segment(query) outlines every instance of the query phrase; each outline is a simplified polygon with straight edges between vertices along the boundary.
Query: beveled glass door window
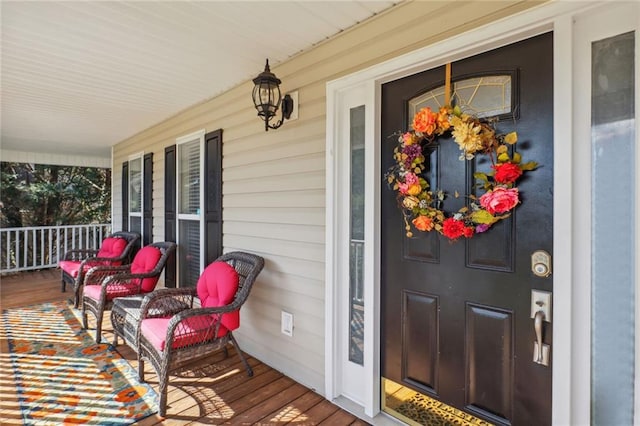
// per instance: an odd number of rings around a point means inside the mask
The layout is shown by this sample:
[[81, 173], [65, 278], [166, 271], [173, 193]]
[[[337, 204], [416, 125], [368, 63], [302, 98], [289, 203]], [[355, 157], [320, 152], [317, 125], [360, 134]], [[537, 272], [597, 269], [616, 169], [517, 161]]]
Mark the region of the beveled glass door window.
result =
[[[514, 74], [504, 74], [473, 77], [452, 83], [451, 102], [452, 106], [458, 106], [464, 111], [482, 118], [503, 116], [513, 114], [514, 100], [512, 87], [515, 79]], [[445, 103], [445, 86], [441, 85], [412, 99], [408, 103], [409, 111], [408, 118], [410, 127], [414, 114], [423, 108], [428, 107], [437, 112]]]

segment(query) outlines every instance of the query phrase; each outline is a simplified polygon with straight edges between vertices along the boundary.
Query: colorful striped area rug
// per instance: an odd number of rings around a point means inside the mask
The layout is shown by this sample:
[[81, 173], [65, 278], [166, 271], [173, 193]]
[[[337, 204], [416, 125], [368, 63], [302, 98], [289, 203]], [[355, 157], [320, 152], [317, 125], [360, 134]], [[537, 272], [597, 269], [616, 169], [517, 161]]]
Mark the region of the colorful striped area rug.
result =
[[24, 424], [84, 424], [121, 425], [133, 423], [157, 412], [156, 394], [150, 386], [137, 382], [137, 371], [108, 344], [97, 344], [88, 332], [81, 327], [80, 312], [65, 302], [56, 302], [5, 310], [2, 315], [3, 334], [8, 340], [10, 353], [8, 359], [15, 373], [16, 389]]

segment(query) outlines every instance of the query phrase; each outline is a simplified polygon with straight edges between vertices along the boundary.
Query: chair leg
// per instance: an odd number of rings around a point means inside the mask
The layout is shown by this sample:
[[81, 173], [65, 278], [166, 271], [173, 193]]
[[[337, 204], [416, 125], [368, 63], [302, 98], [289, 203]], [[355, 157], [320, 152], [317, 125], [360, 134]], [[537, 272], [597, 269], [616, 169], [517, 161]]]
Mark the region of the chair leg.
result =
[[75, 284], [74, 287], [74, 307], [77, 308], [79, 307], [80, 299], [80, 290], [81, 286], [79, 284]]
[[96, 314], [96, 336], [95, 338], [96, 344], [100, 344], [101, 342], [102, 318], [103, 320], [103, 311], [99, 309], [99, 310]]
[[249, 377], [253, 376], [253, 371], [252, 369], [241, 350], [235, 338], [231, 332], [229, 330], [229, 334], [231, 341], [232, 341], [235, 348], [244, 365], [247, 370], [247, 373]]
[[168, 376], [168, 372], [163, 372], [158, 376], [159, 382], [159, 389], [158, 393], [159, 393], [158, 415], [161, 417], [165, 417], [166, 413], [167, 398]]
[[138, 355], [138, 377], [140, 382], [144, 382], [145, 381], [144, 376], [144, 362], [139, 353]]
[[85, 307], [83, 304], [81, 311], [82, 320], [82, 324], [84, 329], [88, 329], [88, 319]]

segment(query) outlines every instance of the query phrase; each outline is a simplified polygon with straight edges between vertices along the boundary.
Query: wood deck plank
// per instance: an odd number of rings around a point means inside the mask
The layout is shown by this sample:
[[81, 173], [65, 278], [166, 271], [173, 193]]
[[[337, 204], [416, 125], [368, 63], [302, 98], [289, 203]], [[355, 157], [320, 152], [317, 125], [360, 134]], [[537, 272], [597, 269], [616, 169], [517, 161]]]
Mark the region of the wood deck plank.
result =
[[285, 424], [290, 422], [300, 415], [319, 403], [325, 399], [323, 397], [307, 388], [305, 393], [299, 397], [291, 401], [284, 407], [270, 413], [262, 418], [259, 422], [259, 424], [269, 424], [270, 421], [274, 421], [278, 424]]
[[233, 405], [239, 413], [235, 415], [228, 421], [224, 424], [255, 424], [264, 417], [264, 412], [270, 412], [283, 407], [290, 401], [300, 396], [308, 391], [308, 389], [287, 377], [284, 377], [256, 391], [250, 398], [245, 397], [249, 407], [240, 413], [239, 403], [244, 401], [237, 401]]
[[330, 426], [339, 424], [340, 425], [349, 425], [356, 420], [355, 416], [345, 411], [341, 410], [338, 410], [330, 416], [318, 424], [324, 426]]
[[[245, 421], [251, 424], [259, 424], [263, 425], [276, 424], [281, 424], [286, 416], [293, 408], [291, 402], [309, 392], [309, 389], [295, 382], [289, 387], [277, 395], [264, 401], [247, 411], [236, 419]], [[265, 416], [264, 412], [269, 412], [269, 415]]]
[[302, 413], [289, 422], [291, 424], [296, 424], [300, 423], [305, 424], [311, 424], [316, 425], [320, 423], [340, 409], [339, 408], [323, 398], [319, 403], [315, 405], [303, 413]]

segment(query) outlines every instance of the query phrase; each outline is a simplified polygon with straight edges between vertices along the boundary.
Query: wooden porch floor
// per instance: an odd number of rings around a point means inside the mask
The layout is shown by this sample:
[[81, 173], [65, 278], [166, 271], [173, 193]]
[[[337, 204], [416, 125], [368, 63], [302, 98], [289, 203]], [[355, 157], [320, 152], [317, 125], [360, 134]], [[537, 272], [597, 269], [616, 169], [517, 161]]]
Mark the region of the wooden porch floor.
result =
[[[252, 378], [247, 377], [234, 350], [230, 350], [230, 358], [224, 359], [218, 354], [191, 366], [178, 376], [170, 376], [167, 417], [151, 416], [137, 423], [141, 425], [220, 424], [301, 425], [367, 425], [363, 421], [326, 400], [318, 394], [254, 358], [248, 357], [255, 373]], [[2, 309], [20, 307], [41, 303], [67, 300], [72, 296], [68, 289], [64, 294], [60, 290], [60, 274], [58, 270], [23, 273], [0, 279], [0, 305]], [[0, 370], [0, 424], [22, 424], [21, 417], [15, 390], [15, 379], [10, 368], [3, 366]], [[137, 363], [135, 353], [127, 346], [122, 344], [117, 347], [118, 352], [136, 369]], [[103, 326], [103, 336], [110, 342], [113, 336], [109, 315], [105, 315]], [[157, 391], [157, 377], [147, 362], [146, 379]], [[0, 341], [0, 353], [8, 353], [8, 344], [4, 336]], [[93, 317], [89, 315], [90, 327], [94, 328]], [[228, 374], [237, 369], [240, 373]]]

